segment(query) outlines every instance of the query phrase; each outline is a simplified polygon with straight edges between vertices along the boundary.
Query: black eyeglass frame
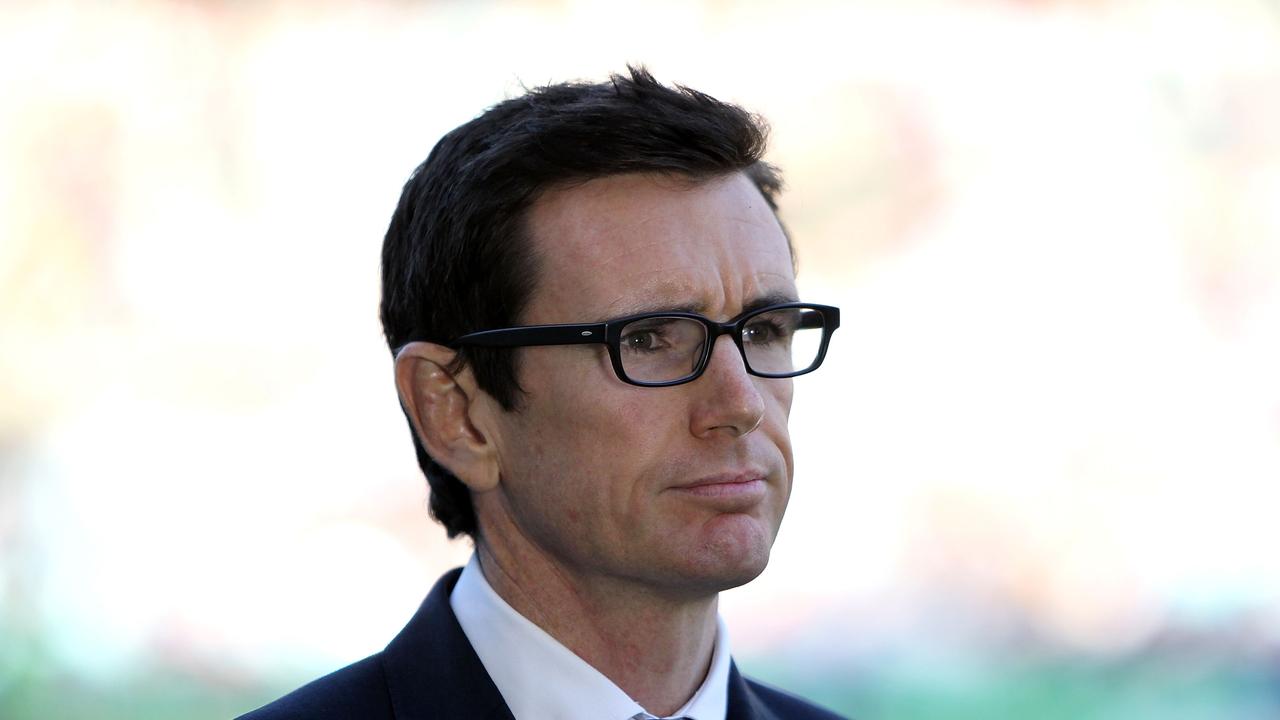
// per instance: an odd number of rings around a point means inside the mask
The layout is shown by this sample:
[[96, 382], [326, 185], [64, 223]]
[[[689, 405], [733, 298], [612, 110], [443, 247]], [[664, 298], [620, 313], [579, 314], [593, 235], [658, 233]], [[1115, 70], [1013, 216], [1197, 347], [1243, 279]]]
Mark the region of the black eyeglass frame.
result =
[[[839, 327], [839, 309], [833, 306], [799, 302], [770, 305], [749, 311], [727, 322], [721, 323], [694, 313], [680, 312], [648, 312], [613, 319], [600, 323], [535, 325], [486, 330], [460, 336], [448, 345], [454, 349], [464, 346], [497, 348], [589, 344], [606, 344], [613, 368], [620, 381], [643, 387], [668, 387], [691, 382], [701, 376], [705, 370], [716, 342], [721, 335], [730, 335], [738, 349], [748, 374], [768, 378], [786, 378], [799, 376], [816, 370], [824, 360], [832, 333]], [[641, 320], [666, 317], [690, 319], [700, 323], [706, 328], [706, 341], [694, 371], [685, 377], [670, 381], [652, 382], [634, 380], [628, 376], [622, 364], [621, 351], [622, 330], [626, 325]], [[748, 360], [742, 337], [743, 330], [751, 319], [764, 313], [791, 308], [811, 310], [819, 314], [822, 319], [823, 336], [816, 358], [809, 366], [801, 370], [783, 373], [767, 373], [754, 370]]]

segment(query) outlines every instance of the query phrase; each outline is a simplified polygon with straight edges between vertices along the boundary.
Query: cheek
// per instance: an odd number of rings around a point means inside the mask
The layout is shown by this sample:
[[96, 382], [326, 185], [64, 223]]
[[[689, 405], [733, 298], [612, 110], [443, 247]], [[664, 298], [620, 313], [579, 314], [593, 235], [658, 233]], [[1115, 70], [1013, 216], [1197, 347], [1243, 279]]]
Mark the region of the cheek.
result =
[[787, 379], [770, 386], [769, 391], [772, 400], [770, 412], [774, 415], [770, 430], [771, 438], [781, 453], [785, 464], [787, 478], [789, 483], [793, 475], [793, 460], [789, 434], [789, 417], [794, 391], [793, 380]]
[[789, 417], [789, 413], [791, 408], [794, 392], [794, 380], [789, 378], [778, 382], [773, 392], [782, 411], [784, 418]]
[[652, 416], [654, 404], [616, 393], [586, 392], [578, 381], [544, 403], [532, 395], [515, 431], [522, 436], [502, 451], [517, 453], [506, 463], [512, 470], [506, 491], [519, 522], [548, 546], [581, 559], [609, 555], [643, 534], [636, 524], [646, 522], [656, 489], [667, 473], [661, 460], [673, 439], [664, 435], [662, 422]]
[[528, 391], [523, 408], [514, 417], [508, 434], [513, 441], [500, 450], [519, 465], [527, 458], [536, 460], [537, 467], [529, 466], [528, 470], [542, 477], [541, 481], [571, 487], [587, 505], [591, 496], [597, 498], [596, 504], [630, 476], [644, 472], [645, 460], [670, 443], [671, 428], [679, 426], [674, 399], [660, 397], [660, 391], [627, 385], [617, 380], [603, 347], [599, 353], [581, 352], [587, 348], [575, 348], [571, 358], [550, 358], [551, 353], [531, 353], [523, 370], [522, 385]]
[[597, 531], [622, 543], [628, 535], [636, 533], [635, 522], [646, 522], [656, 495], [677, 469], [672, 467], [672, 457], [688, 444], [679, 434], [687, 434], [688, 422], [679, 418], [680, 399], [658, 390], [624, 386], [592, 397], [566, 441], [576, 443], [577, 463], [567, 471], [580, 475], [578, 480], [583, 492], [583, 505], [590, 503]]
[[578, 452], [580, 464], [599, 473], [598, 481], [618, 486], [634, 483], [638, 475], [643, 475], [651, 460], [662, 456], [664, 448], [672, 446], [671, 432], [682, 427], [677, 420], [675, 403], [653, 395], [654, 391], [630, 386], [619, 387], [615, 386], [604, 392], [596, 392], [576, 404], [576, 417], [567, 431], [566, 442], [572, 443]]

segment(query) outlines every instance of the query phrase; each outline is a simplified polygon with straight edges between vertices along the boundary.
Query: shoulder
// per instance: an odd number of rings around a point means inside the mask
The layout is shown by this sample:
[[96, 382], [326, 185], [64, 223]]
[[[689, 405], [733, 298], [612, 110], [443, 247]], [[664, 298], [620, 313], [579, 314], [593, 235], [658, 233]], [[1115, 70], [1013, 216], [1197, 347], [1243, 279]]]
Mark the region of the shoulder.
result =
[[787, 720], [849, 720], [844, 717], [786, 691], [744, 676], [748, 691], [758, 703], [768, 709], [776, 717]]
[[334, 720], [352, 718], [392, 718], [392, 708], [387, 684], [381, 662], [381, 652], [318, 679], [258, 709], [241, 716], [238, 720], [292, 720], [297, 719]]

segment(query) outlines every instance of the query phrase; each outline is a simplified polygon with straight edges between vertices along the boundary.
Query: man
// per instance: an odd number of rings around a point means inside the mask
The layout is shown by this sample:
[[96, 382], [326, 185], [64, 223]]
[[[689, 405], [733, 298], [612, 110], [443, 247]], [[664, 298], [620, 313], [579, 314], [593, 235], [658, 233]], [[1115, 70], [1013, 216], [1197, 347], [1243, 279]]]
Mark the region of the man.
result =
[[798, 302], [790, 244], [775, 214], [779, 175], [761, 160], [766, 134], [760, 122], [741, 109], [694, 91], [664, 87], [641, 69], [603, 84], [554, 84], [501, 103], [443, 137], [406, 185], [384, 242], [382, 320], [395, 360], [396, 384], [431, 491], [431, 511], [452, 536], [470, 535], [476, 551], [467, 567], [441, 578], [407, 627], [383, 650], [250, 714], [246, 718], [478, 718], [626, 720], [634, 718], [834, 718], [833, 713], [741, 676], [730, 659], [726, 630], [717, 615], [717, 593], [750, 581], [764, 569], [790, 493], [793, 466], [787, 426], [794, 376], [817, 368], [839, 319], [835, 308]]

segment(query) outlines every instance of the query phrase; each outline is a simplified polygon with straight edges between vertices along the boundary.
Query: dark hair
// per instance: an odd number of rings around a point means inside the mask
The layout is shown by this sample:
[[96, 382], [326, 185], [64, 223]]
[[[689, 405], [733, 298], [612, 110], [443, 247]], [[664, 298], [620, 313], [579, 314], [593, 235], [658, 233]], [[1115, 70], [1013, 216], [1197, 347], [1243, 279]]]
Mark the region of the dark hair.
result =
[[[604, 83], [564, 83], [535, 88], [498, 104], [444, 136], [406, 183], [383, 244], [381, 319], [391, 351], [417, 339], [442, 344], [469, 332], [516, 325], [534, 287], [538, 273], [526, 226], [527, 211], [542, 192], [565, 184], [625, 173], [662, 173], [696, 182], [744, 171], [774, 210], [781, 183], [777, 170], [762, 161], [768, 132], [764, 121], [741, 108], [685, 87], [665, 87], [643, 68], [628, 67], [628, 76], [614, 75]], [[463, 532], [474, 537], [479, 528], [468, 488], [429, 456], [414, 432], [416, 455], [431, 488], [430, 511], [452, 538]], [[507, 410], [517, 410], [521, 395], [513, 353], [499, 349], [465, 347], [459, 350], [453, 371], [470, 366], [479, 386]]]

